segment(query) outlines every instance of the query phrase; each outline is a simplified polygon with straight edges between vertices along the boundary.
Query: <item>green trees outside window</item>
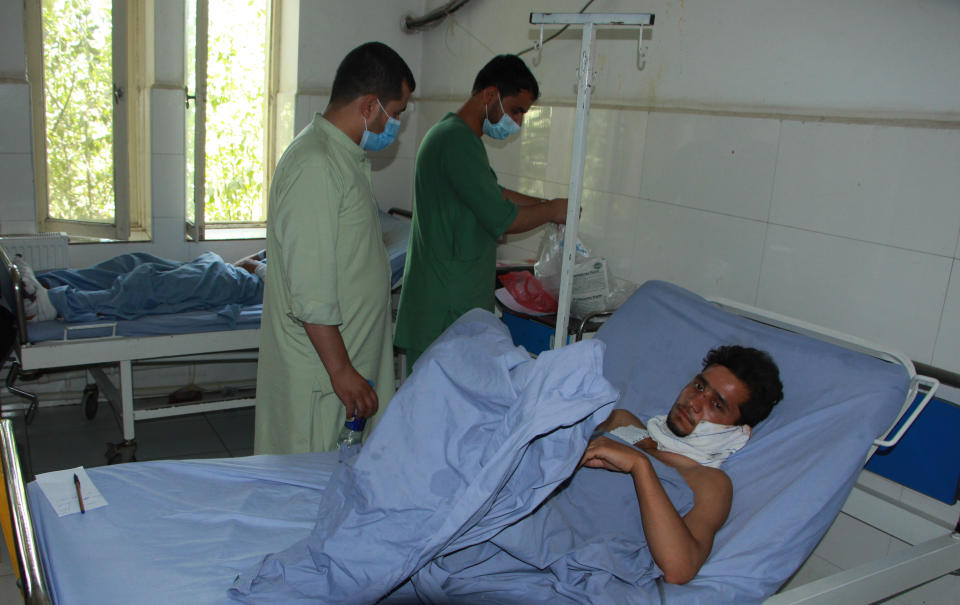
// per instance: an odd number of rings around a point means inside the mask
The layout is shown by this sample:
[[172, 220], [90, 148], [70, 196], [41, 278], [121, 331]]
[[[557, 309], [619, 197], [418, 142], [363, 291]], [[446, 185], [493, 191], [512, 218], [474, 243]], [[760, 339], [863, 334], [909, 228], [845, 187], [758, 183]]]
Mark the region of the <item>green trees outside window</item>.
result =
[[[206, 0], [208, 15], [207, 21], [206, 104], [204, 159], [204, 223], [209, 224], [238, 222], [255, 223], [264, 221], [266, 217], [264, 180], [265, 93], [267, 54], [268, 2], [264, 0]], [[194, 112], [190, 109], [187, 116], [187, 195], [188, 217], [193, 215], [194, 193]], [[195, 0], [187, 0], [187, 82], [195, 82], [193, 52], [203, 47], [196, 39]]]
[[112, 19], [111, 0], [44, 0], [42, 7], [48, 196], [49, 200], [48, 213], [53, 218], [99, 222], [113, 222], [115, 211], [113, 160], [113, 130]]

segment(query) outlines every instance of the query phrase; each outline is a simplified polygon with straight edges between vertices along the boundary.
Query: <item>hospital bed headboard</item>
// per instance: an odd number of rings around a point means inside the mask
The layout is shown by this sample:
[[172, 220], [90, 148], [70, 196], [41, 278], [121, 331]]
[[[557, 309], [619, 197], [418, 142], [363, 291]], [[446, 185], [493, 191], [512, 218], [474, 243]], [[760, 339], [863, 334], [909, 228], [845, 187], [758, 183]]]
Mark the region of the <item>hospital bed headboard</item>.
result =
[[[731, 343], [766, 350], [779, 366], [785, 399], [755, 428], [747, 446], [730, 457], [723, 467], [734, 483], [734, 502], [728, 521], [717, 535], [714, 552], [697, 578], [682, 590], [667, 585], [668, 602], [687, 602], [700, 588], [715, 598], [738, 585], [737, 596], [770, 594], [801, 564], [832, 523], [860, 473], [877, 438], [887, 433], [912, 400], [921, 383], [908, 358], [835, 334], [826, 340], [808, 326], [737, 304], [716, 304], [671, 283], [648, 281], [603, 325], [595, 337], [607, 343], [603, 373], [622, 394], [619, 404], [644, 420], [667, 411], [681, 389], [702, 368], [702, 360], [710, 349]], [[775, 541], [782, 546], [758, 561], [754, 556], [757, 541]]]

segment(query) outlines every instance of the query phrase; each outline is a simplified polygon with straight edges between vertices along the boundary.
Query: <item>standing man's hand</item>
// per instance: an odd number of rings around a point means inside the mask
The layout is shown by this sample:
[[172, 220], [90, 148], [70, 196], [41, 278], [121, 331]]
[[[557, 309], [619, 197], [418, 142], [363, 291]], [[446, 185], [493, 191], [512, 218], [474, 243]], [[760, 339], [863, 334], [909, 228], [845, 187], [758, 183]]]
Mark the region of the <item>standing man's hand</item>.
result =
[[551, 207], [552, 213], [552, 217], [550, 221], [557, 224], [565, 224], [566, 222], [568, 205], [568, 198], [553, 198], [546, 203]]
[[331, 380], [332, 387], [346, 409], [346, 418], [357, 416], [368, 418], [378, 410], [378, 399], [376, 393], [366, 378], [359, 374], [352, 364], [341, 336], [338, 326], [303, 323], [304, 328], [319, 356]]
[[375, 414], [378, 409], [378, 398], [375, 390], [371, 387], [370, 383], [351, 366], [349, 366], [336, 373], [330, 375], [333, 389], [344, 405], [346, 412], [346, 418], [350, 419], [356, 416], [368, 418]]

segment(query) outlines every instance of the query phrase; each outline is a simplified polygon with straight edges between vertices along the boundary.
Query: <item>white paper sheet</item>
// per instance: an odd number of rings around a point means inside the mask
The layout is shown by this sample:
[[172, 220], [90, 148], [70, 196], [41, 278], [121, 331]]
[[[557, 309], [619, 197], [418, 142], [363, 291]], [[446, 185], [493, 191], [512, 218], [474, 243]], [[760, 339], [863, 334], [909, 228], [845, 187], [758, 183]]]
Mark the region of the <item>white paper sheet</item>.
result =
[[85, 511], [105, 506], [107, 502], [90, 479], [83, 467], [50, 472], [37, 475], [36, 482], [56, 512], [60, 517], [71, 514], [80, 513], [80, 506], [76, 487], [74, 481], [74, 474], [80, 481], [80, 490], [82, 494]]

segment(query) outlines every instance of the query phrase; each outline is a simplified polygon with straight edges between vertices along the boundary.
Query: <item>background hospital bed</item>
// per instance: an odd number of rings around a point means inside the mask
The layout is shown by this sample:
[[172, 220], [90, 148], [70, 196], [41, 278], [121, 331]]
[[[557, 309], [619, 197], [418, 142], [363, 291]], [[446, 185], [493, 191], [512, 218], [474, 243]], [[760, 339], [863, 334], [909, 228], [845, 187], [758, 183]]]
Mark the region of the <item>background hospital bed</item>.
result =
[[[68, 324], [60, 320], [34, 323], [25, 321], [20, 296], [19, 274], [0, 246], [3, 267], [0, 284], [4, 305], [16, 314], [15, 358], [6, 379], [7, 389], [31, 400], [27, 413], [28, 422], [32, 421], [38, 402], [37, 397], [15, 386], [19, 372], [80, 367], [86, 368], [96, 387], [85, 390], [83, 403], [89, 418], [96, 413], [97, 393], [103, 393], [120, 412], [124, 442], [115, 449], [120, 460], [131, 460], [135, 454], [135, 421], [236, 408], [254, 405], [253, 389], [233, 390], [237, 394], [210, 397], [201, 402], [170, 405], [163, 401], [149, 405], [135, 405], [133, 371], [134, 363], [161, 361], [172, 364], [188, 364], [206, 361], [256, 361], [259, 338], [261, 305], [236, 306], [227, 313], [217, 310], [146, 316], [138, 319]], [[394, 210], [389, 213], [381, 212], [381, 226], [391, 266], [393, 287], [398, 289], [402, 276], [410, 224], [403, 211]], [[119, 374], [115, 383], [104, 371], [104, 366], [119, 366]]]
[[[915, 375], [909, 361], [856, 340], [843, 341], [844, 348], [769, 326], [792, 323], [791, 329], [807, 334], [816, 328], [728, 302], [727, 309], [759, 319], [760, 323], [742, 318], [672, 285], [648, 282], [596, 335], [607, 344], [604, 372], [642, 418], [662, 411], [692, 370], [696, 371], [706, 348], [730, 341], [769, 349], [781, 367], [787, 397], [757, 429], [749, 446], [729, 459], [725, 468], [736, 486], [732, 512], [699, 576], [686, 586], [660, 585], [644, 596], [669, 602], [756, 602], [773, 593], [805, 559], [841, 509], [877, 436], [889, 430], [918, 390], [933, 389], [936, 384]], [[85, 514], [58, 518], [33, 484], [29, 500], [18, 475], [11, 430], [3, 430], [5, 478], [13, 501], [21, 567], [28, 574], [25, 585], [40, 598], [47, 594], [46, 579], [56, 602], [224, 602], [234, 575], [266, 553], [277, 551], [309, 533], [316, 518], [316, 505], [335, 465], [333, 454], [324, 454], [203, 461], [150, 462], [91, 469], [89, 473], [110, 504]], [[861, 568], [772, 597], [769, 602], [867, 602], [891, 595], [960, 567], [960, 536], [941, 526], [931, 541]], [[840, 342], [834, 333], [825, 339]]]

